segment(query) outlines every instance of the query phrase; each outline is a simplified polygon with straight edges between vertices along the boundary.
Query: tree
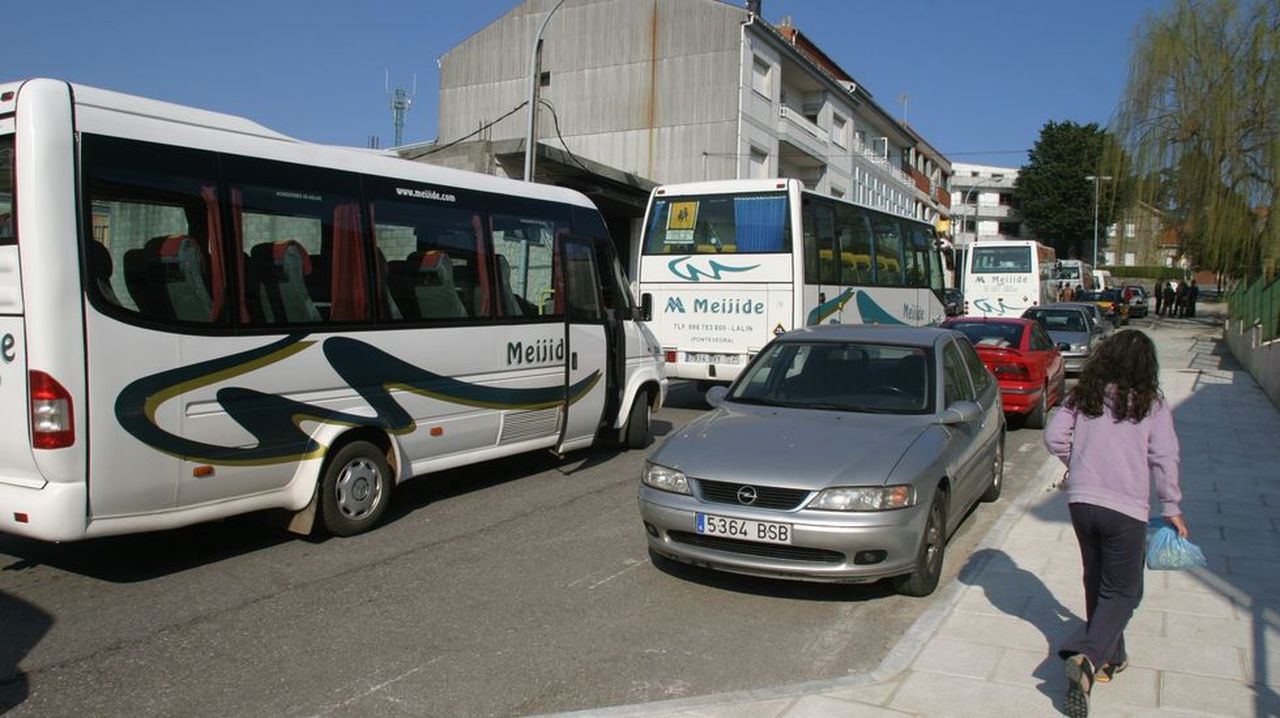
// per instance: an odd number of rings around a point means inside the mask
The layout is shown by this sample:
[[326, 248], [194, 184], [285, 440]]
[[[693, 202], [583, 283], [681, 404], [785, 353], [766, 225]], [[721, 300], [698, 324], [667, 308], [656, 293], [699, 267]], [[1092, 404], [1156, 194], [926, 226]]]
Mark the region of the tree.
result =
[[1128, 157], [1108, 157], [1108, 166], [1131, 165], [1134, 173], [1142, 179], [1135, 188], [1138, 198], [1164, 210], [1167, 225], [1178, 231], [1183, 252], [1195, 266], [1237, 279], [1274, 273], [1280, 264], [1280, 225], [1273, 213], [1280, 189], [1280, 4], [1274, 0], [1177, 0], [1167, 13], [1148, 17], [1138, 32], [1124, 103], [1115, 130]]
[[[1059, 256], [1092, 260], [1095, 222], [1095, 185], [1085, 177], [1103, 175], [1101, 162], [1108, 149], [1115, 146], [1115, 138], [1094, 123], [1082, 125], [1069, 121], [1057, 122], [1049, 121], [1043, 127], [1039, 138], [1029, 155], [1029, 162], [1021, 169], [1015, 184], [1014, 197], [1022, 217], [1037, 237], [1054, 248]], [[1105, 242], [1105, 228], [1114, 222], [1128, 183], [1123, 173], [1115, 172], [1111, 181], [1101, 181], [1097, 188], [1097, 219], [1100, 245]], [[1124, 154], [1117, 151], [1113, 154], [1119, 158]]]

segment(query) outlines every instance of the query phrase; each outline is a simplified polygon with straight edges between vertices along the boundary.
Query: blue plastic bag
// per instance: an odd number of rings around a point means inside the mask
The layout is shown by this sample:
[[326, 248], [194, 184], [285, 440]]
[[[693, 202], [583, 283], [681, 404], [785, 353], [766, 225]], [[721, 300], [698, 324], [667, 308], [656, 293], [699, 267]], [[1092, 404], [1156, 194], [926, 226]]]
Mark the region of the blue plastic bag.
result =
[[1200, 548], [1188, 540], [1181, 537], [1173, 526], [1162, 520], [1151, 521], [1148, 531], [1146, 558], [1147, 568], [1153, 570], [1183, 570], [1206, 566], [1207, 562]]

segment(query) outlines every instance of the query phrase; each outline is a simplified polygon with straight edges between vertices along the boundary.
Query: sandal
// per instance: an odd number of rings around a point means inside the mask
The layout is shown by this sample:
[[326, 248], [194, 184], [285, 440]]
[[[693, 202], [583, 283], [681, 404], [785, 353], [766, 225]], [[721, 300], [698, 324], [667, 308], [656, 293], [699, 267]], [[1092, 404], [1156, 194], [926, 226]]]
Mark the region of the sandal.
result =
[[1087, 718], [1089, 709], [1089, 698], [1094, 678], [1094, 669], [1088, 658], [1082, 654], [1076, 654], [1066, 659], [1065, 668], [1066, 675], [1069, 683], [1066, 698], [1067, 715], [1071, 718]]
[[1115, 674], [1122, 672], [1129, 666], [1128, 661], [1124, 660], [1117, 664], [1105, 663], [1099, 668], [1094, 678], [1099, 683], [1106, 683], [1110, 682]]

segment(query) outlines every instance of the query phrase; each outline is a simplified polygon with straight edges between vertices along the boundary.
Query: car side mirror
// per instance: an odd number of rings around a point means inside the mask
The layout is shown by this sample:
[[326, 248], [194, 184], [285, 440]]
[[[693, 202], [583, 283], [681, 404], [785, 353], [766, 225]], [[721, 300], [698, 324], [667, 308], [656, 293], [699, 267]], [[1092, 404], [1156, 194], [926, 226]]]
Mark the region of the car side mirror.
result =
[[708, 389], [705, 395], [705, 400], [708, 405], [713, 408], [719, 407], [723, 403], [728, 392], [728, 388], [721, 385], [717, 385]]
[[945, 425], [952, 425], [971, 422], [980, 418], [982, 414], [982, 407], [974, 401], [961, 400], [952, 403], [938, 415], [938, 423]]
[[640, 315], [638, 318], [639, 321], [647, 322], [652, 320], [653, 300], [652, 295], [646, 292], [641, 295]]

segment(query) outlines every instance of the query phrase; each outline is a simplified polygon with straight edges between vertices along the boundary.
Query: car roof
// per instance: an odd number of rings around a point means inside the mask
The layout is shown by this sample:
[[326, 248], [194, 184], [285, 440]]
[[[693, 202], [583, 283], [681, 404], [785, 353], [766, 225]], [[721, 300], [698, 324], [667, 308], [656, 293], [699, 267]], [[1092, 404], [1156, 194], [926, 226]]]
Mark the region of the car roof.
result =
[[1025, 312], [1032, 312], [1046, 310], [1073, 310], [1081, 312], [1087, 312], [1088, 310], [1085, 306], [1079, 303], [1052, 303], [1028, 308]]
[[1023, 325], [1035, 323], [1031, 320], [1019, 317], [1003, 317], [971, 316], [965, 315], [946, 319], [941, 325], [943, 327], [949, 327], [957, 323], [991, 323], [1018, 324]]
[[941, 335], [962, 336], [958, 332], [940, 327], [920, 327], [901, 325], [867, 324], [827, 324], [800, 328], [786, 332], [779, 337], [779, 341], [828, 341], [837, 342], [854, 341], [922, 347], [932, 347]]

